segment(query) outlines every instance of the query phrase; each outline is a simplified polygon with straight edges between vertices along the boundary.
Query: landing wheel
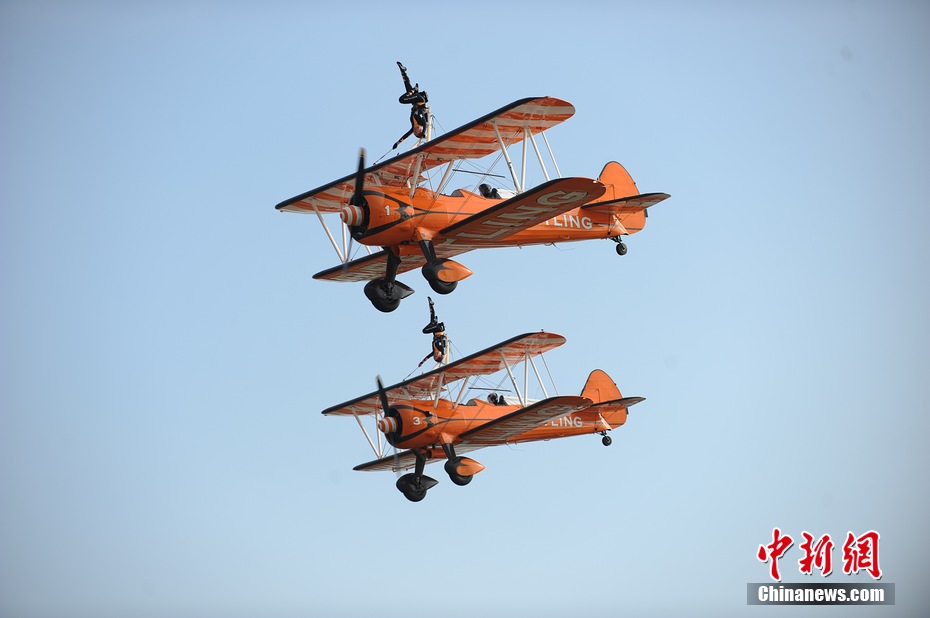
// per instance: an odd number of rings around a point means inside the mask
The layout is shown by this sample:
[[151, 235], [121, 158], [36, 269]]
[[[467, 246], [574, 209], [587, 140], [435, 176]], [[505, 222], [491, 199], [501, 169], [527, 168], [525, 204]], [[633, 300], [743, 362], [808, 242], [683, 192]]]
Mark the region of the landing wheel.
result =
[[456, 458], [446, 462], [444, 467], [452, 482], [457, 485], [464, 486], [468, 484], [472, 481], [473, 475], [469, 476], [464, 476], [460, 475], [455, 471], [460, 462], [460, 458]]
[[610, 446], [612, 443], [612, 439], [610, 436], [604, 435], [602, 438], [602, 444], [605, 446]]
[[438, 484], [434, 479], [424, 475], [418, 475], [413, 473], [409, 473], [402, 476], [397, 480], [396, 485], [397, 489], [411, 502], [418, 502], [425, 499], [428, 489]]
[[618, 241], [617, 243], [616, 250], [617, 254], [621, 256], [625, 255], [628, 251], [627, 247], [622, 241]]
[[430, 286], [436, 293], [445, 295], [451, 293], [457, 286], [458, 281], [446, 282], [435, 279], [427, 279]]
[[405, 291], [399, 282], [390, 282], [382, 278], [378, 278], [367, 283], [364, 288], [364, 292], [375, 308], [382, 312], [391, 312], [397, 309], [403, 296]]
[[418, 482], [416, 475], [412, 474], [405, 474], [397, 480], [396, 485], [397, 489], [411, 502], [418, 502], [424, 499], [428, 490]]
[[426, 494], [426, 490], [415, 490], [410, 489], [406, 490], [402, 490], [403, 495], [411, 502], [417, 502], [421, 501], [425, 498]]
[[387, 299], [378, 298], [370, 300], [375, 308], [382, 312], [388, 313], [397, 309], [400, 303], [400, 299]]

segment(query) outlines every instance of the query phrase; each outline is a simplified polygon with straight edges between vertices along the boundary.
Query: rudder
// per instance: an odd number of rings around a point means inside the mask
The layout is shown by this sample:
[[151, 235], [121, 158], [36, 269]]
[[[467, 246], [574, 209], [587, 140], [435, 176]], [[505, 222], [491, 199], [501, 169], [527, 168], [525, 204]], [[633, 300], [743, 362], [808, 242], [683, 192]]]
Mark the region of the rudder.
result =
[[639, 191], [631, 176], [622, 165], [615, 161], [611, 161], [606, 164], [599, 175], [598, 180], [607, 187], [607, 191], [599, 201], [607, 201], [624, 197], [638, 195]]
[[595, 369], [589, 376], [580, 395], [589, 399], [596, 404], [601, 402], [617, 400], [622, 398], [620, 390], [610, 377], [603, 370]]

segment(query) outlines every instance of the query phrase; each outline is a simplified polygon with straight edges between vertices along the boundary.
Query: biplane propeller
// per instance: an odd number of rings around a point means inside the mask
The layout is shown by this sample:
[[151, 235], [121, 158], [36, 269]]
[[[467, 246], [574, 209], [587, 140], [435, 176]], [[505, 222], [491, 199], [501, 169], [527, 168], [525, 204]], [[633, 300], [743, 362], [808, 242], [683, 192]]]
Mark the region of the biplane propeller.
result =
[[[366, 168], [363, 149], [355, 173], [277, 204], [279, 212], [316, 213], [341, 262], [338, 266], [316, 273], [314, 279], [366, 282], [364, 293], [376, 308], [384, 312], [392, 311], [414, 290], [396, 279], [399, 274], [418, 268], [435, 293], [450, 294], [472, 271], [450, 258], [475, 249], [552, 244], [602, 238], [614, 241], [619, 255], [627, 253], [623, 238], [644, 229], [648, 208], [670, 197], [665, 193], [640, 194], [631, 176], [618, 162], [607, 163], [598, 178], [561, 177], [553, 156], [556, 177], [550, 177], [535, 136], [541, 136], [551, 157], [544, 132], [575, 114], [572, 104], [549, 96], [519, 100], [388, 160]], [[451, 179], [464, 161], [486, 157], [498, 151], [506, 162], [513, 182], [513, 191], [498, 192], [483, 181], [493, 176], [488, 169], [479, 179], [476, 188], [461, 188], [445, 193]], [[532, 188], [524, 187], [528, 144], [532, 146], [546, 181]], [[344, 228], [342, 248], [337, 242], [322, 215], [326, 213], [339, 213]], [[522, 143], [522, 164], [519, 176], [507, 149]], [[368, 248], [368, 255], [353, 260], [352, 245], [355, 241]], [[445, 167], [435, 189], [427, 173]]]
[[[323, 415], [355, 416], [378, 459], [355, 466], [355, 470], [390, 470], [399, 472], [414, 469], [396, 479], [396, 488], [409, 500], [419, 502], [438, 481], [424, 474], [426, 465], [435, 461], [445, 461], [444, 470], [455, 485], [468, 485], [485, 466], [463, 454], [489, 446], [546, 440], [586, 434], [600, 434], [605, 447], [612, 443], [607, 433], [627, 422], [627, 408], [644, 400], [640, 397], [624, 397], [609, 376], [599, 369], [592, 371], [579, 396], [548, 396], [541, 377], [539, 383], [545, 398], [536, 402], [526, 399], [527, 381], [530, 370], [539, 378], [533, 358], [565, 343], [565, 337], [551, 333], [540, 332], [521, 335], [386, 388], [378, 376], [376, 391], [324, 410]], [[472, 379], [503, 371], [507, 372], [516, 393], [516, 402], [496, 397], [463, 399]], [[523, 393], [519, 388], [512, 369], [522, 361], [525, 373]], [[372, 438], [362, 421], [362, 417], [374, 417], [377, 441]], [[382, 438], [395, 449], [392, 455], [385, 455]], [[451, 386], [462, 380], [456, 396]]]

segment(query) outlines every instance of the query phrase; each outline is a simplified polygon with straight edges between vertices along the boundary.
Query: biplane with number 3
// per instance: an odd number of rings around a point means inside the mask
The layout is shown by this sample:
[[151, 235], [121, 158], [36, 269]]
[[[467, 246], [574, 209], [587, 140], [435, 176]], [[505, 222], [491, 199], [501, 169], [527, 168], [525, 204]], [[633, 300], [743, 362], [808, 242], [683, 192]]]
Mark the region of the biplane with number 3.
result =
[[[609, 162], [596, 180], [582, 177], [551, 178], [535, 136], [541, 135], [556, 173], [560, 174], [544, 132], [575, 114], [573, 105], [557, 98], [539, 97], [519, 100], [432, 140], [432, 119], [418, 145], [403, 154], [366, 168], [364, 150], [360, 152], [357, 172], [277, 204], [278, 211], [316, 214], [342, 263], [318, 273], [313, 278], [334, 281], [367, 282], [364, 292], [377, 310], [391, 312], [414, 290], [396, 279], [397, 275], [418, 268], [436, 293], [448, 294], [473, 271], [450, 258], [474, 249], [550, 244], [604, 238], [613, 240], [620, 255], [627, 253], [621, 238], [644, 229], [648, 208], [670, 196], [664, 193], [640, 194], [630, 174], [617, 162]], [[497, 150], [506, 162], [513, 182], [513, 190], [500, 190], [483, 181], [493, 178], [489, 170], [479, 174], [479, 182], [446, 193], [451, 178], [472, 160], [489, 156]], [[528, 143], [532, 147], [546, 181], [532, 188], [525, 188]], [[337, 241], [322, 215], [338, 212], [342, 223], [342, 244]], [[522, 143], [522, 159], [519, 176], [507, 148]], [[354, 241], [368, 248], [368, 254], [353, 260], [352, 251]], [[436, 184], [429, 174], [442, 170], [442, 175]]]
[[[378, 377], [376, 391], [323, 410], [324, 415], [354, 416], [378, 459], [355, 466], [355, 470], [414, 471], [399, 477], [395, 486], [411, 501], [420, 501], [438, 481], [424, 474], [425, 465], [434, 461], [445, 460], [445, 471], [455, 485], [467, 485], [485, 466], [462, 454], [485, 447], [589, 434], [601, 434], [604, 446], [612, 444], [608, 432], [626, 423], [628, 407], [645, 400], [640, 397], [623, 397], [616, 385], [605, 372], [596, 369], [591, 373], [579, 396], [549, 396], [533, 358], [565, 343], [564, 337], [547, 331], [517, 336], [482, 351], [448, 363], [428, 372], [385, 388]], [[464, 398], [475, 378], [505, 371], [516, 394], [515, 402], [493, 391], [485, 400]], [[534, 374], [545, 398], [535, 402], [527, 399], [530, 369]], [[374, 440], [366, 428], [362, 417], [373, 417], [376, 428]], [[515, 375], [514, 367], [523, 361], [524, 365], [522, 392]], [[384, 439], [395, 449], [393, 456], [385, 453]]]

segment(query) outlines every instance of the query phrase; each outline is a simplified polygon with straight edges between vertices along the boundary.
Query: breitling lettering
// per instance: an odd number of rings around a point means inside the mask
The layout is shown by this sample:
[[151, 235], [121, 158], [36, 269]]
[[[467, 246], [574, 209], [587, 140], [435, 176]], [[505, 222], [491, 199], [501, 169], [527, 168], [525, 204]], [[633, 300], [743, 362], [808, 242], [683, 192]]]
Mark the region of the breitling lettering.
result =
[[545, 221], [545, 225], [557, 227], [582, 229], [589, 230], [593, 229], [593, 224], [591, 219], [586, 216], [564, 214]]
[[562, 428], [571, 427], [580, 428], [584, 426], [584, 421], [580, 418], [572, 415], [568, 415], [553, 420], [545, 424], [545, 426]]

